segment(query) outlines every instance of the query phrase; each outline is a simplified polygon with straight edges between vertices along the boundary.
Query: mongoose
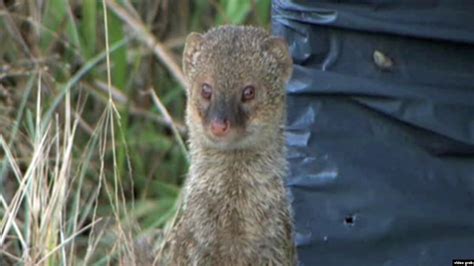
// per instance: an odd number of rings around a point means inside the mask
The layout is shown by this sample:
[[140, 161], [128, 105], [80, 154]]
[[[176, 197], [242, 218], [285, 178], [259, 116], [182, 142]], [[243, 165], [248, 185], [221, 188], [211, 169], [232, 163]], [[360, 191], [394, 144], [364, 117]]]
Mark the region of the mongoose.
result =
[[271, 36], [263, 29], [246, 26], [223, 26], [211, 30], [204, 34], [192, 33], [187, 37], [183, 57], [183, 71], [188, 81], [187, 96], [186, 123], [189, 129], [190, 168], [184, 189], [182, 209], [160, 252], [159, 265], [296, 265], [296, 260], [291, 213], [283, 179], [287, 169], [285, 154], [284, 125], [286, 118], [286, 106], [285, 85], [292, 73], [292, 62], [286, 43], [283, 39]]

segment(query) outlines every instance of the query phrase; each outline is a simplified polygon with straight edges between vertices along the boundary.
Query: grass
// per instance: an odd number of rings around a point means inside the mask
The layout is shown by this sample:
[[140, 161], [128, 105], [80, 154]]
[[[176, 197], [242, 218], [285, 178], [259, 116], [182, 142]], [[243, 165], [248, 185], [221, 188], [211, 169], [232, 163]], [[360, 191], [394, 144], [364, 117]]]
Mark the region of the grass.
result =
[[159, 238], [160, 229], [173, 218], [188, 164], [185, 144], [186, 132], [183, 121], [185, 100], [185, 82], [180, 67], [180, 58], [186, 35], [192, 31], [202, 31], [219, 24], [250, 24], [269, 27], [270, 0], [225, 0], [99, 1], [52, 0], [48, 1], [0, 1], [0, 265], [102, 265], [126, 263], [121, 259], [136, 254], [136, 242], [151, 235]]

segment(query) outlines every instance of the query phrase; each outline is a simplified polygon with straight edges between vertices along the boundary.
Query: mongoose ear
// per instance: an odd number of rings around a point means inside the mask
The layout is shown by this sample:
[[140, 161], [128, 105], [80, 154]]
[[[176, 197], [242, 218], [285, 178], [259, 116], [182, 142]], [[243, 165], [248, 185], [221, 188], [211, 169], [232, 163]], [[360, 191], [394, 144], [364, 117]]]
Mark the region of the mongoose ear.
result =
[[191, 33], [187, 36], [183, 54], [183, 72], [187, 77], [189, 72], [196, 66], [197, 58], [202, 47], [204, 39], [202, 35], [198, 33], [194, 32], [192, 33]]
[[289, 79], [292, 73], [293, 67], [293, 62], [289, 52], [289, 49], [286, 40], [280, 37], [271, 37], [265, 41], [264, 46], [267, 51], [274, 56], [277, 61], [282, 72], [282, 77], [285, 82]]

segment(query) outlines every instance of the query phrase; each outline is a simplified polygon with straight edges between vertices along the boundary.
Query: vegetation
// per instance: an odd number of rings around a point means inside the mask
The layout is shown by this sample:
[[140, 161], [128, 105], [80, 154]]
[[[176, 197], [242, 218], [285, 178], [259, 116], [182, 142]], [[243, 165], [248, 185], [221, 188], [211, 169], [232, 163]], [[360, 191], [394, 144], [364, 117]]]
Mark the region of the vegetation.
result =
[[135, 240], [159, 231], [174, 215], [181, 185], [185, 177], [187, 166], [186, 148], [181, 139], [187, 138], [183, 121], [185, 98], [184, 82], [180, 68], [180, 58], [186, 35], [192, 31], [202, 31], [219, 24], [250, 24], [269, 27], [270, 0], [182, 0], [140, 1], [86, 0], [14, 1], [0, 0], [0, 265], [92, 265], [115, 264], [123, 254], [131, 253]]

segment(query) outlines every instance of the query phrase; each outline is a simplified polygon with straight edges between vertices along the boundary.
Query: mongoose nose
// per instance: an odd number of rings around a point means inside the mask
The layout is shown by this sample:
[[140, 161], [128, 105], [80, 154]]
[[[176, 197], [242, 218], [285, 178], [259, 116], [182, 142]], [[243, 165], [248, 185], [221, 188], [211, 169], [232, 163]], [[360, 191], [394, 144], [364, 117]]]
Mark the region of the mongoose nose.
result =
[[229, 122], [225, 120], [223, 121], [218, 121], [214, 120], [213, 122], [212, 120], [210, 127], [211, 127], [211, 131], [215, 136], [220, 137], [224, 136], [228, 133], [230, 126]]

